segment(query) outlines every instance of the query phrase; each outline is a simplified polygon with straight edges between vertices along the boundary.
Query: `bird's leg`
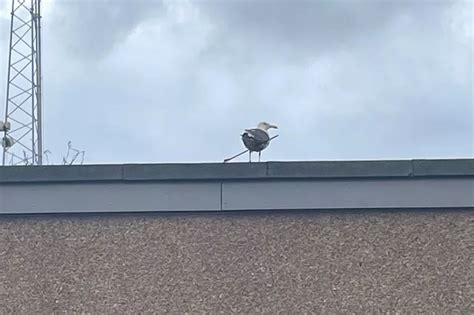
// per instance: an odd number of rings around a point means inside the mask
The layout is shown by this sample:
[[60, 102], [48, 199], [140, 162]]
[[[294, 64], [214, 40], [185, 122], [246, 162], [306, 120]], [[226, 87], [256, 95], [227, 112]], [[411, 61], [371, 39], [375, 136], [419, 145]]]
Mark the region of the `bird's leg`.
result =
[[252, 153], [249, 149], [249, 163], [253, 162], [251, 160], [251, 153]]
[[258, 162], [260, 162], [261, 156], [261, 151], [259, 151]]

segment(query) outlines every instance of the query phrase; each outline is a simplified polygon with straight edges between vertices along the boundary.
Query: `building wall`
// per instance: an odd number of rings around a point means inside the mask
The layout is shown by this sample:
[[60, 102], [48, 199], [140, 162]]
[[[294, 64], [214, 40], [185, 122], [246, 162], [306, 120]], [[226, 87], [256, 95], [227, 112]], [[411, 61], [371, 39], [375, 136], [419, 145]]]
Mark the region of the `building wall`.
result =
[[60, 216], [0, 216], [0, 313], [41, 313], [80, 312], [100, 314], [156, 311], [160, 313], [239, 313], [292, 314], [308, 312], [329, 313], [352, 311], [362, 313], [373, 310], [417, 311], [443, 313], [473, 313], [473, 272], [474, 214], [473, 210], [328, 211], [237, 213], [157, 214]]

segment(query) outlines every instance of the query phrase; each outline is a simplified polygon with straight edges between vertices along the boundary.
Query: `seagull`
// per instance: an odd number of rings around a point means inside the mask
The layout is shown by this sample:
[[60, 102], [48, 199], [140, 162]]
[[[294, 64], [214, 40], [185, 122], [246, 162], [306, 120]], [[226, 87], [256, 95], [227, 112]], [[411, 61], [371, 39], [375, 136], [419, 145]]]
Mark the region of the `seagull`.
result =
[[258, 152], [259, 156], [258, 160], [260, 163], [261, 151], [264, 150], [268, 146], [270, 141], [270, 137], [267, 130], [272, 128], [277, 129], [278, 127], [274, 125], [270, 124], [266, 122], [260, 122], [257, 126], [257, 128], [245, 129], [245, 132], [241, 136], [243, 142], [245, 146], [249, 151], [249, 162], [251, 162], [251, 156], [252, 152]]

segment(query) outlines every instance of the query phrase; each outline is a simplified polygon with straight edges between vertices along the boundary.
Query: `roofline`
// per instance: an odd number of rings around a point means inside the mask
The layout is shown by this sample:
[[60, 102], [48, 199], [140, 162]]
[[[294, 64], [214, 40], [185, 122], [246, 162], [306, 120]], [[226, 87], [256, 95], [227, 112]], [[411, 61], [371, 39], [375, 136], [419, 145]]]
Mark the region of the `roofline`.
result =
[[91, 213], [140, 212], [187, 212], [275, 210], [368, 209], [384, 209], [442, 208], [449, 209], [474, 208], [474, 159], [454, 159], [450, 160], [346, 161], [294, 162], [237, 163], [221, 164], [141, 164], [19, 167], [0, 167], [0, 214]]
[[474, 159], [414, 159], [412, 160], [317, 161], [281, 162], [276, 161], [255, 163], [200, 163], [156, 164], [120, 164], [56, 166], [0, 166], [0, 184], [15, 183], [70, 182], [144, 181], [165, 181], [260, 180], [285, 179], [307, 179], [396, 178], [454, 177], [469, 177], [474, 176]]

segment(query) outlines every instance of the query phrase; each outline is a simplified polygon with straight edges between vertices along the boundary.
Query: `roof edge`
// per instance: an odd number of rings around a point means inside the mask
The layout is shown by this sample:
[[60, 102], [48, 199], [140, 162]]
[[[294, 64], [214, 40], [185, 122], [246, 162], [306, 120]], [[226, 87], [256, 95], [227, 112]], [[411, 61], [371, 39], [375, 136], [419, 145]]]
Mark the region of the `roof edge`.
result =
[[298, 161], [294, 162], [274, 161], [255, 163], [185, 163], [163, 164], [119, 164], [56, 166], [0, 166], [0, 183], [67, 182], [126, 181], [178, 181], [241, 180], [300, 179], [377, 178], [403, 178], [459, 176], [474, 176], [474, 159], [414, 159], [412, 160], [366, 160], [344, 161]]

